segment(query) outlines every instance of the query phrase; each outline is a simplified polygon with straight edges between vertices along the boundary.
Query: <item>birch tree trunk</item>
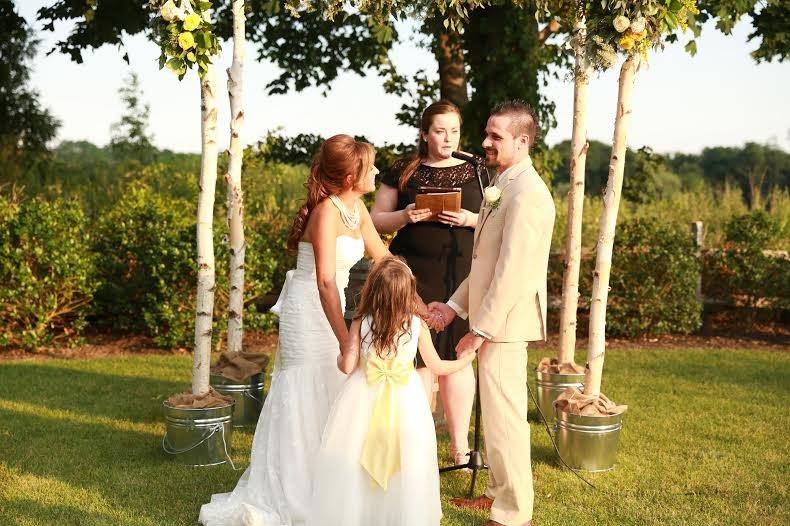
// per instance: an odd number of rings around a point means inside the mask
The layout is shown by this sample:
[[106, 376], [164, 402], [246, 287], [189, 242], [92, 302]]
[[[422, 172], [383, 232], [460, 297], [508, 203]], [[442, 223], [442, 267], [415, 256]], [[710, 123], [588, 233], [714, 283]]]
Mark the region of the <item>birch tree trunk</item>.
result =
[[201, 81], [201, 117], [202, 149], [197, 216], [197, 239], [198, 273], [195, 327], [195, 343], [193, 357], [192, 384], [192, 394], [199, 395], [209, 391], [209, 372], [213, 318], [215, 279], [215, 263], [213, 241], [213, 213], [217, 172], [217, 144], [216, 140], [217, 106], [216, 96], [217, 90], [214, 66], [210, 63]]
[[245, 23], [244, 0], [232, 0], [233, 22], [233, 59], [231, 68], [227, 70], [231, 117], [230, 126], [229, 170], [226, 175], [227, 187], [227, 217], [229, 232], [229, 284], [230, 282], [228, 313], [227, 350], [233, 352], [242, 350], [243, 332], [243, 315], [245, 264], [245, 251], [246, 247], [243, 224], [243, 195], [241, 187], [241, 174], [243, 154], [243, 140], [242, 136], [244, 116], [243, 109], [243, 69], [245, 53]]
[[596, 260], [591, 301], [589, 328], [589, 340], [587, 354], [587, 366], [584, 387], [584, 395], [598, 396], [600, 391], [605, 349], [605, 322], [615, 230], [621, 196], [627, 141], [627, 135], [630, 123], [632, 90], [636, 71], [639, 64], [639, 57], [631, 56], [622, 64], [619, 80], [619, 89], [612, 150], [609, 167], [609, 175], [603, 201], [603, 207], [600, 222], [600, 230], [596, 252]]
[[567, 224], [567, 234], [565, 246], [565, 265], [563, 278], [562, 301], [560, 319], [560, 339], [558, 360], [559, 364], [573, 364], [575, 351], [579, 289], [579, 279], [582, 239], [581, 240], [585, 182], [585, 172], [588, 144], [586, 139], [588, 90], [591, 68], [585, 56], [585, 47], [584, 43], [586, 36], [585, 22], [583, 18], [575, 23], [576, 32], [574, 50], [575, 54], [573, 127], [571, 145]]

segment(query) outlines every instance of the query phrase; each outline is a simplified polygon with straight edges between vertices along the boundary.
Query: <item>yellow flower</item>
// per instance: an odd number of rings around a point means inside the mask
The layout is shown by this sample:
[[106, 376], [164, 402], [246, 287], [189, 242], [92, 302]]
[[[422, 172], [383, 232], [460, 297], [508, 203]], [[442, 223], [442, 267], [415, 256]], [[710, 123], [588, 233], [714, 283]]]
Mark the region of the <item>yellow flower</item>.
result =
[[640, 42], [641, 41], [647, 36], [647, 32], [646, 31], [642, 31], [637, 33], [631, 32], [629, 34], [636, 42]]
[[633, 38], [629, 33], [620, 38], [618, 43], [620, 48], [627, 51], [633, 49], [635, 42]]
[[617, 31], [617, 32], [621, 33], [628, 29], [631, 23], [627, 17], [621, 15], [614, 18], [613, 23], [614, 27]]
[[184, 21], [183, 26], [184, 30], [191, 31], [197, 28], [201, 24], [202, 19], [199, 14], [194, 13], [190, 13], [192, 14], [187, 15]]
[[189, 61], [194, 62], [196, 61], [196, 56], [193, 52], [189, 52], [186, 56]]
[[183, 32], [179, 35], [178, 40], [178, 45], [184, 50], [192, 49], [195, 45], [195, 41], [194, 37], [192, 33], [187, 31], [188, 32]]

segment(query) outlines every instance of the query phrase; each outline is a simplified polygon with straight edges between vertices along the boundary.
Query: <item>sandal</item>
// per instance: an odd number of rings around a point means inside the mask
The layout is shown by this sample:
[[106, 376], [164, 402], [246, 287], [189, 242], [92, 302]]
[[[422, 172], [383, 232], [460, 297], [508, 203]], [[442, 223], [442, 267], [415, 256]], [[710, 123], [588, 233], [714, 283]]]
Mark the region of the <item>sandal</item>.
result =
[[[461, 465], [467, 464], [469, 461], [469, 457], [471, 450], [467, 449], [463, 452], [457, 451], [452, 454], [454, 463], [456, 466]], [[464, 469], [469, 472], [470, 470], [468, 467]]]

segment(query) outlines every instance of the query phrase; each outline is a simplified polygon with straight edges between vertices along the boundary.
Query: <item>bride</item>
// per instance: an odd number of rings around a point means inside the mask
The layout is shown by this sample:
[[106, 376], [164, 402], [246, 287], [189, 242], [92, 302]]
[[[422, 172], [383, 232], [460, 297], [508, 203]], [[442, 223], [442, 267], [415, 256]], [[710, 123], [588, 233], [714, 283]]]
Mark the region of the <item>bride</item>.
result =
[[356, 141], [348, 135], [336, 135], [325, 141], [313, 161], [307, 184], [307, 199], [294, 220], [288, 241], [289, 248], [297, 251], [297, 269], [289, 271], [280, 297], [272, 310], [279, 315], [279, 346], [270, 388], [254, 435], [250, 464], [232, 492], [213, 495], [210, 503], [202, 506], [198, 520], [206, 526], [300, 526], [305, 522], [312, 489], [312, 474], [324, 427], [332, 402], [344, 378], [336, 364], [340, 346], [349, 336], [343, 315], [345, 302], [343, 291], [347, 285], [350, 268], [366, 253], [375, 260], [390, 254], [376, 232], [369, 214], [359, 197], [375, 189], [374, 149], [370, 144]]

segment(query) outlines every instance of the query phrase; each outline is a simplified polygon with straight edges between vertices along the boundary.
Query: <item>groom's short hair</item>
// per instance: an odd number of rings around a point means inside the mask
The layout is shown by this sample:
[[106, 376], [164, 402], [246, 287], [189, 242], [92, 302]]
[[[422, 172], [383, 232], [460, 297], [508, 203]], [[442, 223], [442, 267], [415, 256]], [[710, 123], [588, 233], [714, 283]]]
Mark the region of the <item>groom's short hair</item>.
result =
[[538, 123], [537, 114], [530, 104], [520, 99], [512, 99], [497, 104], [491, 111], [490, 116], [506, 115], [511, 118], [511, 131], [515, 137], [526, 134], [529, 138], [529, 147], [531, 150], [538, 136]]

